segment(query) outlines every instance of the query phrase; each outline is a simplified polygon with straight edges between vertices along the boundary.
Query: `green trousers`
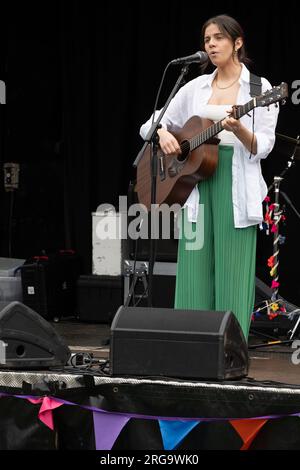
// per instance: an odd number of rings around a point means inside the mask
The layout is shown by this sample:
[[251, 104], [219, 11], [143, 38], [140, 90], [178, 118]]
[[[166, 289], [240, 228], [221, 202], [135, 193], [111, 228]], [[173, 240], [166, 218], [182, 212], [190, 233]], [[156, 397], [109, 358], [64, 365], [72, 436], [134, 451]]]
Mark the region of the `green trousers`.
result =
[[[231, 310], [237, 318], [247, 341], [254, 303], [255, 287], [256, 241], [257, 230], [256, 226], [234, 229], [232, 194], [232, 164], [233, 146], [219, 146], [219, 162], [216, 171], [212, 177], [199, 183], [200, 195], [200, 204], [204, 204], [204, 218], [203, 222], [204, 238], [203, 247], [195, 250], [187, 250], [187, 244], [190, 240], [184, 235], [188, 230], [196, 232], [196, 224], [188, 222], [186, 214], [182, 219], [182, 232], [179, 241], [175, 299], [175, 308], [184, 309], [214, 310], [218, 311]], [[200, 223], [200, 217], [196, 223]]]

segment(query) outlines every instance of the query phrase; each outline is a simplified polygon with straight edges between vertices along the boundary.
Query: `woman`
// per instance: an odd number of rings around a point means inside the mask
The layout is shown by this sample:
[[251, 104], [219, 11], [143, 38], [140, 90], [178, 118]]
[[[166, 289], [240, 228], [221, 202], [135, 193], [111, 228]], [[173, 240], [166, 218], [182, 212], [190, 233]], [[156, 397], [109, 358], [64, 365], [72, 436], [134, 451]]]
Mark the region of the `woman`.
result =
[[[225, 14], [207, 20], [202, 29], [202, 41], [211, 63], [215, 68], [214, 73], [202, 75], [191, 81], [181, 88], [171, 102], [162, 120], [162, 128], [158, 130], [160, 147], [166, 155], [181, 153], [179, 143], [169, 131], [175, 132], [182, 128], [188, 119], [195, 115], [215, 121], [222, 120], [224, 130], [218, 134], [219, 142], [219, 162], [216, 171], [212, 177], [199, 183], [192, 192], [184, 205], [185, 215], [183, 222], [191, 225], [190, 229], [195, 231], [195, 224], [200, 223], [199, 203], [204, 204], [204, 244], [201, 250], [187, 250], [183, 231], [179, 241], [175, 304], [175, 308], [207, 310], [232, 310], [238, 319], [246, 339], [248, 338], [251, 316], [254, 304], [255, 287], [256, 227], [262, 220], [262, 202], [268, 191], [261, 173], [260, 160], [267, 157], [274, 145], [278, 110], [274, 104], [267, 108], [257, 108], [239, 120], [229, 117], [232, 105], [243, 104], [251, 100], [249, 79], [251, 75], [245, 65], [248, 61], [245, 50], [243, 30], [237, 21]], [[151, 123], [151, 119], [141, 127], [141, 134], [144, 138]], [[270, 83], [262, 77], [262, 93], [271, 88]]]

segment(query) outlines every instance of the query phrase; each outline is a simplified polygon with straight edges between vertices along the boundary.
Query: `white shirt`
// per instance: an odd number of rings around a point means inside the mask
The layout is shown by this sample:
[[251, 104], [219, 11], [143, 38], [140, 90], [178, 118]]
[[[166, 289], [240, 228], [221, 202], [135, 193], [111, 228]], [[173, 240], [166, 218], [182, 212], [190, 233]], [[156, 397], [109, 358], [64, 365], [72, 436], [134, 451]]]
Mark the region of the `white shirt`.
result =
[[[215, 122], [215, 123], [229, 116], [227, 111], [231, 111], [232, 105], [223, 105], [207, 104], [202, 107], [200, 117], [205, 118]], [[224, 129], [215, 136], [220, 140], [219, 145], [227, 145], [234, 146], [237, 142], [237, 138], [234, 133]]]
[[[233, 142], [234, 150], [232, 162], [232, 193], [234, 220], [234, 228], [240, 228], [261, 223], [263, 218], [262, 203], [267, 194], [267, 186], [262, 176], [260, 160], [267, 157], [275, 144], [275, 131], [279, 109], [273, 104], [268, 107], [257, 107], [248, 114], [241, 118], [241, 123], [252, 132], [253, 116], [254, 112], [254, 131], [257, 141], [257, 154], [250, 157], [250, 153], [238, 139]], [[216, 74], [217, 68], [212, 74], [199, 76], [182, 87], [171, 101], [162, 119], [161, 123], [167, 130], [175, 132], [181, 129], [189, 118], [195, 115], [202, 116], [212, 93], [212, 82]], [[242, 71], [239, 79], [240, 87], [236, 103], [242, 105], [251, 100], [249, 80], [250, 74], [246, 66], [242, 64]], [[201, 201], [199, 192], [196, 186], [183, 206], [188, 207], [188, 219], [192, 222], [197, 222], [198, 208]], [[144, 139], [151, 126], [152, 117], [140, 128], [140, 134]], [[270, 82], [262, 77], [262, 93], [271, 88]], [[160, 111], [156, 111], [155, 119], [159, 116]]]

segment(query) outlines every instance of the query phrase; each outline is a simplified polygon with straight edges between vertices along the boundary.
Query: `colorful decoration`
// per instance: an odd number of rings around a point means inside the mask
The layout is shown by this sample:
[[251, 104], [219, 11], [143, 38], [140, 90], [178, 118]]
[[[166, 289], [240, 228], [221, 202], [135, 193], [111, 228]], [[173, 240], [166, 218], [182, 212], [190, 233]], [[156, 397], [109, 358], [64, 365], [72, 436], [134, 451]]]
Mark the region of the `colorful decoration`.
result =
[[54, 429], [53, 417], [52, 410], [53, 410], [63, 405], [63, 403], [57, 401], [53, 398], [46, 396], [45, 397], [39, 398], [28, 398], [28, 401], [34, 404], [41, 404], [41, 406], [38, 415], [39, 419], [48, 427], [53, 431]]
[[263, 305], [255, 310], [252, 314], [252, 321], [253, 321], [257, 318], [261, 317], [265, 314], [268, 316], [269, 320], [272, 320], [281, 314], [286, 314], [287, 312], [282, 300], [278, 299], [275, 301], [276, 300], [271, 301], [265, 300], [267, 301], [262, 302]]
[[277, 289], [280, 285], [280, 283], [274, 280], [272, 282], [271, 288], [273, 289]]
[[269, 267], [273, 267], [274, 265], [274, 256], [271, 256], [268, 260], [268, 265]]
[[52, 411], [58, 407], [63, 405], [76, 406], [93, 412], [95, 441], [96, 450], [111, 450], [119, 435], [124, 427], [131, 418], [140, 419], [158, 420], [161, 431], [164, 446], [164, 450], [168, 450], [175, 449], [186, 436], [201, 422], [212, 422], [228, 421], [242, 439], [243, 444], [240, 450], [248, 450], [256, 436], [268, 420], [275, 419], [279, 419], [287, 416], [300, 418], [300, 412], [281, 415], [272, 415], [249, 418], [194, 418], [165, 417], [157, 416], [139, 415], [135, 413], [117, 413], [90, 406], [84, 406], [58, 398], [50, 397], [40, 397], [20, 395], [13, 395], [5, 393], [0, 393], [0, 398], [11, 397], [27, 400], [31, 403], [41, 405], [38, 416], [41, 421], [52, 430], [54, 430]]
[[240, 450], [248, 450], [251, 444], [261, 429], [265, 424], [269, 420], [265, 419], [255, 419], [251, 420], [247, 419], [240, 420], [230, 421], [230, 423], [243, 440], [243, 445]]
[[272, 303], [270, 306], [271, 310], [274, 312], [278, 311], [279, 310], [279, 306], [278, 303]]
[[125, 415], [120, 414], [108, 413], [104, 413], [93, 411], [94, 432], [95, 438], [95, 446], [97, 450], [111, 450], [114, 444], [120, 433], [124, 427], [130, 419], [130, 417]]
[[274, 266], [270, 271], [270, 276], [273, 277], [275, 273], [276, 269]]
[[188, 422], [180, 420], [176, 421], [171, 421], [159, 420], [159, 424], [162, 438], [164, 446], [164, 450], [173, 450], [177, 448], [183, 440], [201, 421], [188, 421]]
[[273, 255], [268, 258], [267, 265], [270, 269], [270, 276], [272, 279], [271, 288], [273, 291], [271, 298], [272, 302], [268, 308], [267, 313], [270, 319], [272, 319], [280, 313], [283, 312], [276, 303], [278, 299], [278, 289], [280, 285], [278, 272], [279, 264], [279, 246], [286, 242], [285, 241], [286, 237], [279, 234], [279, 226], [280, 222], [284, 222], [286, 219], [282, 209], [278, 203], [277, 198], [275, 203], [270, 203], [270, 198], [268, 195], [264, 201], [266, 205], [266, 209], [263, 223], [260, 228], [266, 231], [268, 236], [271, 232], [273, 235]]
[[280, 245], [283, 245], [285, 243], [286, 239], [286, 237], [281, 235], [279, 235], [279, 240], [278, 241]]

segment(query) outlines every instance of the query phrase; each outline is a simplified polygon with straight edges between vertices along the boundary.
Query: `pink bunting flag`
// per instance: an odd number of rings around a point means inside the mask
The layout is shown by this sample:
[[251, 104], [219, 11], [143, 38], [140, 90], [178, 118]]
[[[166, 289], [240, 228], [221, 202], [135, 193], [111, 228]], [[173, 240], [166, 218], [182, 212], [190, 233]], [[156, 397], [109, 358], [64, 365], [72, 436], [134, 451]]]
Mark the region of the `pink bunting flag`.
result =
[[274, 289], [278, 288], [280, 285], [280, 283], [276, 281], [273, 280], [272, 283], [271, 288]]
[[52, 398], [46, 396], [46, 397], [35, 399], [28, 399], [31, 403], [36, 404], [42, 403], [38, 414], [39, 419], [48, 427], [53, 431], [54, 430], [54, 426], [52, 410], [53, 410], [63, 405], [63, 403], [59, 402]]

